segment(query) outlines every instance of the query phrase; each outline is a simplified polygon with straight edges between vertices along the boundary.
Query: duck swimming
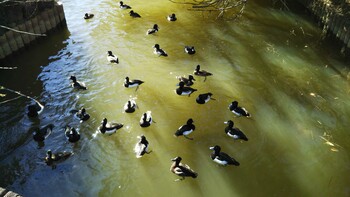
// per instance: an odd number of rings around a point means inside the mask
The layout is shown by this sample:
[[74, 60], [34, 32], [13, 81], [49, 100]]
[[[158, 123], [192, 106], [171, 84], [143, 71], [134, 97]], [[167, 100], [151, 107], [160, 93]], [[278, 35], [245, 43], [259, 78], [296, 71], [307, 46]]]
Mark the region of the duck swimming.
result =
[[236, 160], [225, 153], [223, 152], [219, 152], [221, 151], [221, 147], [217, 145], [213, 147], [210, 147], [211, 150], [215, 150], [211, 153], [211, 157], [213, 161], [221, 165], [225, 165], [224, 166], [228, 165], [232, 165], [239, 166], [240, 164], [240, 163], [236, 161]]
[[159, 44], [155, 44], [153, 48], [154, 48], [154, 54], [161, 56], [167, 57], [169, 55], [162, 49], [161, 49]]
[[190, 87], [186, 87], [184, 86], [185, 84], [184, 82], [180, 82], [179, 85], [180, 87], [175, 90], [177, 95], [183, 96], [187, 95], [189, 96], [194, 92], [198, 90], [196, 89], [194, 89]]
[[85, 20], [90, 19], [94, 17], [94, 14], [89, 13], [85, 13], [84, 18]]
[[179, 76], [175, 77], [181, 82], [184, 82], [184, 85], [189, 86], [191, 86], [195, 83], [192, 81], [195, 81], [194, 77], [192, 76], [194, 75], [188, 75], [188, 78], [187, 78], [183, 76]]
[[206, 77], [209, 76], [210, 76], [213, 74], [204, 70], [200, 70], [200, 65], [197, 65], [195, 70], [194, 71], [194, 75], [200, 76], [204, 76], [205, 77], [204, 81], [206, 81]]
[[131, 9], [131, 6], [124, 4], [123, 1], [120, 1], [119, 4], [120, 8], [123, 9]]
[[173, 161], [173, 162], [170, 168], [170, 171], [175, 174], [181, 177], [181, 179], [176, 179], [175, 181], [183, 180], [186, 178], [184, 177], [189, 177], [196, 178], [198, 175], [195, 171], [190, 168], [187, 164], [182, 164], [181, 162], [182, 158], [178, 156], [170, 160]]
[[103, 134], [108, 134], [110, 135], [116, 132], [116, 130], [117, 130], [123, 127], [123, 124], [119, 123], [117, 123], [107, 122], [107, 120], [105, 117], [101, 123], [101, 124], [98, 128], [99, 131]]
[[111, 63], [117, 63], [118, 65], [119, 61], [118, 57], [113, 54], [112, 51], [108, 51], [107, 53], [108, 55], [107, 56], [107, 60]]
[[147, 111], [145, 114], [144, 112], [140, 120], [140, 126], [143, 127], [149, 127], [151, 125], [152, 121], [151, 111]]
[[195, 52], [194, 46], [185, 46], [185, 53], [190, 54], [195, 54], [196, 50]]
[[208, 101], [212, 99], [212, 100], [216, 100], [215, 99], [210, 97], [213, 95], [213, 94], [209, 92], [210, 93], [201, 94], [196, 98], [196, 102], [199, 104], [204, 104], [208, 102]]
[[129, 12], [129, 13], [131, 17], [136, 18], [140, 18], [141, 16], [137, 13], [132, 10]]
[[70, 78], [72, 81], [71, 86], [76, 89], [81, 90], [87, 90], [87, 88], [85, 84], [85, 83], [78, 81], [77, 80], [75, 76], [73, 74]]
[[45, 162], [48, 166], [52, 166], [52, 169], [54, 169], [56, 168], [56, 164], [61, 162], [67, 159], [72, 155], [73, 155], [73, 152], [65, 152], [67, 151], [62, 152], [52, 153], [51, 149], [50, 151], [49, 149], [46, 154], [45, 161]]
[[235, 127], [234, 126], [234, 122], [230, 120], [227, 120], [229, 121], [223, 123], [227, 124], [229, 125], [225, 128], [225, 132], [227, 135], [235, 140], [240, 139], [246, 141], [248, 141], [248, 139], [244, 133], [239, 129]]
[[137, 79], [130, 80], [129, 77], [126, 77], [124, 81], [124, 87], [128, 88], [135, 87], [136, 87], [136, 91], [135, 89], [136, 92], [139, 86], [140, 85], [144, 83], [145, 82]]
[[153, 28], [147, 30], [147, 35], [152, 34], [153, 34], [159, 31], [159, 28], [157, 24], [154, 24]]
[[245, 108], [238, 106], [238, 102], [237, 101], [233, 101], [229, 106], [230, 107], [228, 107], [231, 112], [238, 116], [240, 116], [251, 117], [249, 113]]
[[193, 121], [194, 122], [192, 118], [191, 118], [189, 119], [188, 119], [186, 124], [179, 127], [177, 131], [175, 132], [175, 136], [177, 137], [182, 135], [186, 138], [192, 140], [194, 139], [192, 138], [187, 137], [187, 135], [188, 135], [194, 131], [195, 129], [195, 125], [193, 125]]
[[89, 119], [90, 117], [89, 113], [88, 115], [84, 107], [83, 107], [76, 113], [76, 117], [80, 119], [80, 123], [81, 123]]
[[141, 158], [145, 153], [149, 154], [151, 152], [148, 152], [149, 143], [144, 135], [140, 135], [142, 136], [139, 136], [136, 138], [140, 139], [136, 144], [134, 148], [134, 152], [136, 153], [136, 157], [139, 158]]
[[133, 113], [135, 110], [137, 106], [135, 101], [131, 99], [126, 102], [128, 103], [125, 103], [124, 107], [124, 111], [127, 113]]
[[66, 126], [65, 131], [65, 135], [68, 141], [74, 143], [78, 141], [79, 141], [80, 137], [80, 134], [74, 127]]
[[44, 108], [44, 106], [38, 102], [35, 102], [35, 104], [32, 104], [27, 107], [28, 112], [27, 113], [28, 117], [36, 117], [41, 114]]
[[41, 142], [45, 140], [52, 132], [54, 126], [53, 124], [49, 124], [44, 127], [39, 129], [40, 128], [35, 129], [35, 131], [33, 133], [33, 139], [36, 141]]
[[170, 21], [176, 21], [177, 19], [175, 14], [174, 13], [172, 14], [168, 16], [167, 15], [167, 20]]

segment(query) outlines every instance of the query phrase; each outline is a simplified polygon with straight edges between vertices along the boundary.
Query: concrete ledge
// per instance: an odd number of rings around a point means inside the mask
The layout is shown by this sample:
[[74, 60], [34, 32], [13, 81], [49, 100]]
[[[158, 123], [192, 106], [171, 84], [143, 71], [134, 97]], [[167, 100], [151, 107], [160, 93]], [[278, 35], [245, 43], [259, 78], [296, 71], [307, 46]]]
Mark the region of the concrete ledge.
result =
[[22, 196], [14, 192], [10, 191], [9, 191], [6, 189], [0, 187], [0, 197], [20, 197]]

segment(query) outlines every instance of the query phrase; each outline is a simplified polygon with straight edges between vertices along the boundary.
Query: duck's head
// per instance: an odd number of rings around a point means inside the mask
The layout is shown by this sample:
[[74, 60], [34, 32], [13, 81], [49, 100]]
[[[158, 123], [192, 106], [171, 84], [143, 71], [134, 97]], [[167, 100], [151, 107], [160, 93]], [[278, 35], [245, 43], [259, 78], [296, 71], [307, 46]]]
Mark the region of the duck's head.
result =
[[146, 138], [143, 134], [139, 136], [136, 137], [141, 140], [141, 141], [146, 139]]
[[200, 65], [197, 65], [195, 70], [198, 72], [200, 69]]
[[189, 76], [189, 80], [193, 80], [196, 81], [193, 76], [194, 75], [189, 75], [188, 78]]
[[180, 156], [178, 156], [172, 159], [170, 160], [178, 163], [183, 159], [180, 157]]
[[231, 104], [235, 109], [238, 105], [238, 102], [237, 101], [233, 101]]
[[228, 124], [228, 126], [233, 127], [234, 123], [232, 120], [229, 120], [223, 123]]
[[107, 52], [109, 56], [113, 55], [112, 51], [107, 51]]
[[121, 7], [123, 5], [123, 1], [122, 1], [119, 2]]
[[107, 123], [107, 118], [104, 118], [101, 123], [101, 124], [105, 126]]
[[90, 16], [89, 15], [88, 13], [85, 13], [85, 16], [86, 18]]
[[133, 14], [134, 14], [134, 11], [132, 10], [128, 13]]
[[185, 84], [182, 80], [181, 82], [179, 82], [180, 89], [181, 88], [183, 88]]
[[194, 122], [192, 118], [190, 118], [189, 120], [188, 118], [187, 124], [189, 125], [193, 123]]
[[76, 81], [76, 77], [73, 75], [71, 75], [70, 77], [70, 81], [71, 79], [74, 83]]
[[125, 77], [125, 81], [128, 82], [129, 82], [129, 77], [127, 77], [129, 76]]
[[82, 114], [86, 113], [86, 111], [84, 107], [81, 108], [81, 112]]
[[52, 155], [52, 151], [49, 149], [46, 154], [47, 154], [47, 155], [50, 159]]
[[210, 149], [215, 151], [216, 152], [220, 152], [221, 151], [221, 147], [217, 145], [214, 146], [209, 148]]
[[176, 16], [175, 13], [172, 13], [171, 16], [172, 17], [174, 18]]
[[153, 48], [159, 49], [160, 48], [159, 44], [155, 44]]
[[154, 24], [153, 29], [154, 29], [158, 30], [159, 28], [157, 24]]

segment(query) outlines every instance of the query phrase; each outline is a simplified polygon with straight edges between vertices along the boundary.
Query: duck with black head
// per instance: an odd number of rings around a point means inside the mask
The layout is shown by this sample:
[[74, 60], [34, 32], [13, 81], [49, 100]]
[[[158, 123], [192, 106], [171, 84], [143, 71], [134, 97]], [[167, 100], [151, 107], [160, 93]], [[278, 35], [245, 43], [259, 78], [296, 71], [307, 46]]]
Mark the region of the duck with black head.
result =
[[117, 130], [123, 127], [123, 124], [119, 123], [109, 122], [108, 123], [107, 118], [104, 118], [101, 123], [102, 124], [98, 127], [98, 131], [103, 134], [113, 135], [111, 134], [116, 133]]
[[107, 51], [107, 58], [108, 62], [113, 63], [119, 64], [117, 63], [119, 63], [119, 60], [117, 56], [112, 53], [112, 51]]
[[213, 74], [207, 71], [203, 70], [200, 69], [200, 65], [197, 65], [195, 70], [194, 71], [194, 75], [201, 76], [205, 77], [204, 81], [206, 81], [207, 76], [209, 76], [213, 75]]
[[238, 106], [238, 102], [237, 101], [233, 101], [229, 106], [230, 107], [228, 107], [231, 112], [238, 116], [240, 116], [251, 117], [250, 113], [243, 107]]
[[197, 173], [193, 170], [186, 164], [181, 163], [182, 158], [178, 156], [170, 160], [173, 161], [173, 162], [170, 168], [170, 171], [175, 174], [181, 177], [180, 179], [176, 179], [175, 181], [177, 181], [181, 180], [181, 181], [185, 179], [185, 177], [189, 177], [196, 178], [198, 175], [198, 173]]
[[235, 140], [242, 139], [240, 140], [248, 141], [248, 139], [244, 133], [238, 128], [234, 127], [234, 122], [231, 120], [229, 120], [223, 123], [227, 124], [229, 125], [225, 128], [225, 132], [227, 135]]
[[36, 117], [41, 114], [44, 108], [44, 106], [40, 103], [36, 101], [34, 102], [36, 103], [27, 106], [27, 113], [28, 117], [32, 118], [35, 117]]
[[186, 53], [192, 55], [196, 53], [196, 51], [194, 47], [195, 46], [185, 46], [185, 50], [184, 48], [185, 52]]
[[213, 94], [209, 92], [208, 93], [200, 94], [199, 95], [196, 99], [196, 102], [199, 104], [204, 104], [208, 102], [210, 100], [216, 100], [213, 98], [212, 97]]
[[90, 19], [94, 17], [94, 14], [90, 13], [85, 13], [84, 18], [85, 20]]
[[228, 165], [233, 165], [238, 166], [241, 164], [233, 158], [227, 154], [223, 152], [221, 152], [221, 147], [217, 145], [214, 146], [209, 148], [210, 149], [214, 151], [211, 154], [211, 159], [218, 164], [225, 166]]
[[148, 111], [144, 113], [143, 114], [140, 120], [140, 126], [143, 127], [149, 127], [152, 123], [152, 118], [151, 111]]
[[189, 96], [194, 92], [198, 90], [190, 87], [185, 87], [185, 83], [184, 82], [180, 82], [179, 85], [179, 89], [178, 87], [175, 91], [177, 95], [184, 96]]
[[33, 133], [33, 138], [35, 141], [40, 142], [44, 141], [52, 132], [54, 125], [52, 124], [48, 124], [50, 125], [47, 125], [41, 128], [36, 128]]
[[153, 34], [154, 34], [159, 31], [159, 28], [157, 24], [154, 24], [152, 28], [148, 29], [146, 34], [148, 35]]
[[172, 14], [167, 16], [167, 20], [169, 21], [173, 21], [172, 22], [177, 20], [177, 18], [175, 14], [176, 13], [172, 13]]
[[155, 44], [153, 48], [154, 48], [154, 54], [159, 55], [157, 56], [162, 56], [166, 57], [169, 55], [162, 49], [161, 49], [159, 44]]
[[65, 135], [68, 141], [72, 143], [74, 143], [80, 140], [80, 135], [79, 131], [78, 131], [73, 127], [71, 127], [67, 125], [65, 128]]
[[189, 74], [187, 79], [185, 76], [179, 76], [175, 77], [181, 82], [184, 82], [184, 85], [187, 86], [191, 86], [195, 83], [192, 81], [196, 81], [193, 76], [193, 75], [190, 74], [190, 76]]
[[129, 12], [129, 13], [131, 17], [136, 18], [141, 18], [141, 16], [137, 13], [132, 10]]
[[80, 123], [81, 123], [88, 120], [90, 117], [91, 116], [87, 113], [85, 108], [83, 107], [76, 113], [76, 117], [80, 119]]
[[124, 111], [127, 113], [131, 113], [135, 112], [135, 111], [137, 107], [137, 105], [134, 99], [130, 99], [125, 103], [124, 107]]
[[136, 144], [134, 148], [134, 152], [136, 153], [136, 158], [141, 158], [144, 154], [148, 153], [147, 154], [151, 153], [151, 151], [148, 151], [149, 145], [149, 143], [144, 135], [140, 135], [142, 136], [137, 136], [137, 137], [139, 140]]
[[126, 4], [125, 5], [123, 1], [120, 1], [119, 3], [119, 7], [122, 9], [131, 9], [131, 6], [130, 6]]
[[70, 80], [72, 80], [71, 86], [75, 89], [80, 90], [87, 90], [87, 88], [85, 84], [85, 83], [78, 81], [77, 80], [75, 76], [73, 74], [70, 78]]
[[189, 138], [187, 135], [191, 134], [195, 129], [195, 125], [192, 123], [194, 122], [192, 118], [191, 118], [187, 120], [186, 124], [183, 125], [179, 127], [177, 131], [175, 133], [175, 137], [181, 136], [183, 135], [186, 139], [193, 140], [193, 138]]
[[68, 152], [66, 151], [62, 152], [58, 152], [54, 153], [50, 150], [48, 150], [46, 154], [46, 156], [44, 160], [47, 165], [52, 167], [52, 169], [55, 169], [57, 164], [64, 161], [69, 158], [69, 157], [73, 155], [73, 152]]
[[144, 83], [144, 81], [137, 79], [130, 80], [128, 76], [127, 76], [124, 81], [124, 87], [129, 88], [136, 87], [136, 90], [134, 91], [137, 91], [139, 86]]

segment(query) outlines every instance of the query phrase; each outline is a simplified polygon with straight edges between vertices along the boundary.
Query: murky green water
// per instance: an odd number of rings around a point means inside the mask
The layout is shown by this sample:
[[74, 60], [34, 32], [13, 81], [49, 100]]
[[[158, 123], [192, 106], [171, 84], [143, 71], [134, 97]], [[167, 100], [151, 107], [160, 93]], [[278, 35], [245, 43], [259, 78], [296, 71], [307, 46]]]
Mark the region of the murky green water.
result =
[[[29, 120], [24, 114], [24, 107], [31, 102], [22, 98], [0, 105], [2, 133], [7, 136], [19, 130], [29, 134], [19, 147], [2, 159], [0, 166], [1, 176], [1, 185], [27, 196], [154, 196], [350, 196], [349, 160], [350, 144], [348, 129], [350, 113], [349, 92], [349, 65], [331, 43], [320, 40], [321, 31], [308, 17], [279, 9], [267, 3], [249, 2], [241, 20], [235, 22], [228, 20], [215, 20], [215, 14], [205, 14], [186, 11], [187, 6], [159, 0], [148, 2], [139, 0], [124, 2], [131, 5], [143, 17], [139, 19], [129, 18], [127, 11], [118, 9], [118, 1], [69, 1], [63, 0], [69, 30], [56, 33], [50, 40], [6, 63], [20, 68], [9, 71], [0, 71], [2, 85], [22, 92], [38, 99], [47, 106], [37, 121]], [[194, 88], [199, 89], [190, 97], [180, 97], [174, 93], [177, 81], [175, 76], [191, 74], [197, 64], [214, 74], [205, 81], [197, 76]], [[188, 178], [180, 182], [174, 182], [177, 177], [169, 171], [171, 160], [178, 155], [199, 174], [197, 179]], [[238, 167], [219, 167], [211, 160], [209, 146], [218, 145], [242, 164]], [[74, 151], [74, 155], [53, 170], [44, 164], [43, 159], [48, 148], [56, 151], [69, 150]], [[113, 135], [92, 137], [104, 116], [111, 121], [124, 123], [124, 127]], [[46, 139], [44, 147], [40, 148], [31, 136], [32, 127], [50, 124], [55, 124], [54, 132]], [[232, 119], [250, 140], [246, 142], [233, 141], [225, 135], [223, 122]], [[133, 149], [139, 134], [144, 134], [150, 143], [151, 153], [140, 159], [136, 159]], [[188, 118], [193, 118], [196, 129], [191, 135], [193, 141], [173, 136], [178, 127], [185, 123]], [[226, 108], [235, 99], [253, 114], [250, 119], [235, 116]], [[71, 144], [65, 139], [63, 127], [68, 124], [78, 128], [83, 138], [76, 144]], [[86, 108], [92, 119], [80, 124], [68, 111], [82, 107]], [[69, 79], [72, 74], [87, 84], [89, 90], [80, 92], [71, 89]], [[124, 88], [122, 84], [126, 76], [146, 81], [138, 90]], [[155, 123], [148, 128], [141, 128], [138, 123], [142, 113], [151, 110]], [[123, 113], [123, 105], [130, 98], [135, 98], [140, 108], [133, 114]], [[204, 105], [198, 105], [195, 100], [199, 93], [212, 92], [215, 99]], [[120, 64], [116, 65], [109, 64], [106, 59], [106, 53], [109, 49], [119, 56]], [[154, 55], [152, 47], [157, 42], [170, 56], [165, 58]], [[184, 45], [194, 45], [198, 51], [193, 57], [182, 52]], [[155, 23], [159, 24], [160, 30], [156, 35], [145, 35], [147, 29]], [[165, 18], [170, 13], [177, 13], [178, 21], [169, 23]], [[91, 21], [82, 20], [85, 12], [91, 12], [96, 15]], [[8, 95], [1, 100], [16, 97], [4, 91]]]

